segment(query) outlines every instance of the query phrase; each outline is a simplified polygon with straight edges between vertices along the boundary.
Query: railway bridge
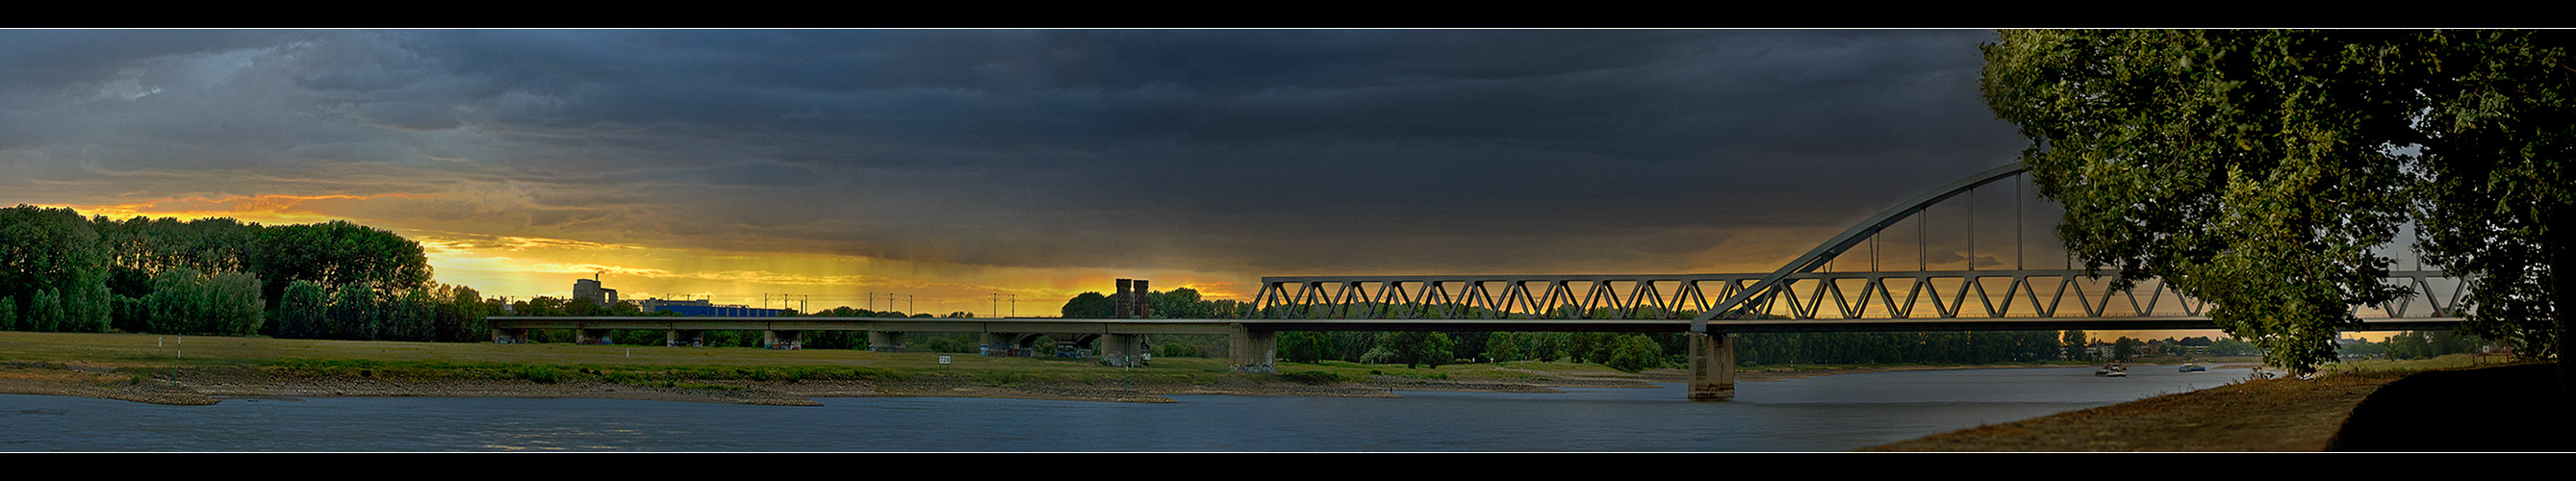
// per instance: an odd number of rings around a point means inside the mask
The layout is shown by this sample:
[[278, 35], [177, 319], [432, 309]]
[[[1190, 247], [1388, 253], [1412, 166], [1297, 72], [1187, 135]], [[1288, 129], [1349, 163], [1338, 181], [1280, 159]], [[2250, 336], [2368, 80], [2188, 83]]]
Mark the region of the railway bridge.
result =
[[[1688, 332], [1692, 400], [1730, 399], [1735, 383], [1732, 334], [1765, 332], [1976, 331], [1976, 330], [2198, 330], [2218, 327], [2205, 314], [2210, 305], [2181, 295], [2155, 279], [2143, 280], [2128, 290], [2109, 290], [2109, 276], [2089, 276], [2069, 263], [2056, 269], [2034, 268], [2025, 261], [2024, 206], [2033, 200], [2021, 194], [2027, 173], [2020, 164], [2000, 166], [1931, 190], [1879, 213], [1765, 274], [1299, 276], [1262, 278], [1252, 319], [1154, 319], [1140, 308], [1121, 309], [1121, 319], [875, 317], [491, 317], [497, 335], [523, 335], [526, 329], [662, 329], [678, 339], [683, 333], [719, 329], [761, 330], [791, 339], [798, 331], [858, 330], [871, 332], [871, 341], [900, 349], [900, 332], [982, 332], [988, 345], [1023, 341], [1043, 332], [1099, 340], [1099, 358], [1112, 366], [1142, 363], [1144, 336], [1153, 334], [1224, 334], [1229, 336], [1229, 358], [1234, 371], [1276, 372], [1277, 333], [1286, 331], [1452, 331]], [[2362, 331], [2446, 330], [2465, 319], [2460, 309], [2470, 282], [2419, 266], [2387, 274], [2389, 284], [2411, 288], [2414, 295], [2385, 306], [2352, 306]], [[1979, 256], [1979, 189], [2012, 180], [2012, 240], [1987, 244], [1988, 253], [2012, 252], [2012, 261]], [[1965, 203], [1965, 215], [1935, 223], [1933, 208]], [[1895, 236], [1899, 258], [1911, 257], [1914, 269], [1883, 262], [1891, 254], [1883, 247]], [[1936, 242], [1932, 230], [1961, 234]], [[1910, 239], [1915, 255], [1902, 257], [1903, 244]], [[1935, 268], [1936, 248], [1946, 264]]]

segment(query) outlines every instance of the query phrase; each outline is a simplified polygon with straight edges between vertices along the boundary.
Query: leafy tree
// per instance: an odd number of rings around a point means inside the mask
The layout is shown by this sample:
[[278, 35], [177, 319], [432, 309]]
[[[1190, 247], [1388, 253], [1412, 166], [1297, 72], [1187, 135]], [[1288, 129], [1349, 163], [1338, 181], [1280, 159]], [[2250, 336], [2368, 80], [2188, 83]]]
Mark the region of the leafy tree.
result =
[[1098, 319], [1108, 318], [1115, 314], [1115, 307], [1107, 296], [1094, 292], [1085, 292], [1070, 299], [1061, 309], [1061, 314], [1063, 318]]
[[14, 299], [4, 296], [0, 296], [0, 330], [16, 331], [25, 330], [19, 324], [18, 310]]
[[[2562, 33], [2522, 31], [2129, 31], [2009, 31], [1983, 49], [1987, 60], [1983, 84], [1990, 107], [2033, 142], [2021, 155], [2043, 194], [2066, 204], [2061, 233], [2088, 269], [2120, 268], [2117, 288], [2156, 276], [2181, 293], [2211, 302], [2210, 316], [2231, 334], [2265, 348], [2267, 361], [2302, 373], [2333, 357], [2336, 331], [2359, 323], [2348, 306], [2385, 304], [2410, 292], [2381, 282], [2394, 260], [2375, 251], [2411, 222], [2421, 234], [2414, 248], [2452, 275], [2476, 277], [2470, 332], [2513, 341], [2538, 357], [2563, 352], [2575, 279], [2551, 274], [2576, 269], [2576, 230], [2553, 226], [2576, 225], [2576, 173], [2563, 164], [2576, 147], [2576, 77]], [[2559, 356], [2563, 381], [2571, 371], [2570, 356]]]
[[35, 301], [30, 310], [29, 317], [33, 326], [30, 330], [37, 332], [60, 332], [63, 314], [60, 297], [55, 290], [48, 289], [36, 292]]
[[2390, 337], [2383, 345], [2391, 359], [2422, 359], [2434, 356], [2432, 343], [2422, 332], [2409, 332]]
[[2239, 356], [2256, 355], [2260, 353], [2260, 349], [2249, 342], [2234, 338], [2224, 338], [2213, 341], [2209, 350], [2210, 354], [2216, 356]]
[[570, 299], [564, 302], [562, 315], [571, 316], [596, 316], [603, 315], [606, 309], [598, 300], [585, 297]]
[[1526, 356], [1522, 341], [1526, 333], [1510, 332], [1496, 332], [1488, 336], [1484, 355], [1496, 362], [1503, 362], [1523, 360]]
[[285, 285], [297, 280], [311, 280], [336, 289], [353, 284], [365, 284], [374, 289], [401, 292], [428, 284], [432, 276], [423, 250], [417, 243], [389, 232], [342, 221], [328, 223], [271, 227], [260, 231], [253, 263], [254, 271], [270, 283], [266, 296], [272, 299], [280, 298]]
[[264, 322], [260, 281], [251, 274], [236, 272], [203, 273], [192, 267], [176, 266], [154, 275], [152, 293], [142, 300], [144, 317], [132, 324], [146, 332], [160, 333], [254, 335]]
[[365, 284], [351, 284], [338, 287], [329, 309], [330, 327], [328, 338], [351, 340], [379, 340], [383, 325], [381, 305], [377, 301], [376, 290]]
[[1189, 288], [1180, 288], [1169, 291], [1152, 293], [1146, 298], [1152, 309], [1153, 318], [1205, 318], [1208, 310], [1199, 292]]
[[2064, 332], [2060, 344], [2067, 358], [2073, 360], [2092, 360], [2092, 355], [2090, 349], [2091, 342], [2087, 334], [2080, 330], [2069, 330]]
[[331, 331], [328, 316], [329, 298], [325, 288], [319, 283], [308, 280], [300, 280], [292, 283], [281, 292], [283, 296], [273, 314], [278, 323], [276, 333], [279, 337], [306, 339], [328, 338]]
[[563, 300], [545, 296], [541, 296], [514, 304], [514, 310], [521, 316], [541, 317], [550, 316], [567, 316]]
[[480, 342], [490, 338], [489, 324], [486, 318], [492, 311], [491, 305], [474, 289], [462, 285], [447, 287], [448, 298], [447, 305], [441, 308], [440, 339], [449, 342]]
[[1277, 339], [1278, 355], [1287, 362], [1313, 363], [1333, 356], [1332, 340], [1325, 333], [1309, 331], [1288, 331], [1280, 334]]
[[1614, 369], [1629, 372], [1636, 372], [1663, 366], [1665, 358], [1662, 354], [1662, 349], [1654, 341], [1643, 335], [1631, 334], [1616, 338], [1613, 355], [1603, 364]]
[[1541, 332], [1539, 333], [1525, 333], [1524, 346], [1528, 348], [1526, 352], [1528, 359], [1545, 362], [1550, 362], [1559, 358], [1564, 351], [1561, 347], [1567, 333], [1555, 332]]
[[[92, 223], [72, 210], [21, 205], [0, 209], [0, 297], [10, 298], [23, 308], [22, 321], [31, 330], [50, 332], [65, 331], [98, 332], [106, 326], [110, 299], [103, 288], [108, 279], [107, 259]], [[51, 301], [38, 299], [41, 292], [50, 292]]]
[[2126, 362], [2131, 361], [2138, 353], [2140, 342], [2133, 338], [2123, 336], [2114, 341], [2113, 357], [2115, 361]]
[[429, 341], [434, 340], [439, 305], [441, 300], [432, 294], [430, 286], [423, 286], [402, 291], [398, 297], [392, 297], [385, 311], [388, 328], [385, 339], [408, 341]]
[[1442, 333], [1426, 331], [1400, 331], [1382, 337], [1383, 341], [1378, 344], [1377, 348], [1382, 348], [1388, 355], [1388, 362], [1403, 362], [1409, 368], [1425, 364], [1434, 368], [1453, 359], [1454, 341]]

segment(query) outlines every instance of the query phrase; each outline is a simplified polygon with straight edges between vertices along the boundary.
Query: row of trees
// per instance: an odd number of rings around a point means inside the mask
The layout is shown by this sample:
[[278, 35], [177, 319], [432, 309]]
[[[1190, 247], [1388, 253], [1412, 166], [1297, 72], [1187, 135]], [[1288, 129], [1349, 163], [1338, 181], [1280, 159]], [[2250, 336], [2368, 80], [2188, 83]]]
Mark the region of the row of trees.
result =
[[186, 221], [137, 217], [122, 221], [84, 217], [71, 209], [22, 206], [0, 209], [0, 329], [56, 332], [144, 332], [346, 339], [471, 340], [482, 338], [481, 318], [493, 309], [470, 288], [432, 284], [424, 250], [416, 243], [391, 233], [342, 221], [304, 225], [264, 226], [219, 217]]
[[[1861, 332], [1744, 334], [1736, 336], [1735, 355], [1739, 365], [1788, 364], [1991, 363], [2043, 362], [2064, 359], [2082, 359], [2083, 346], [2070, 350], [2057, 331], [1972, 331], [1968, 332]], [[2070, 331], [2081, 337], [2080, 331]]]
[[334, 289], [314, 281], [296, 281], [285, 287], [277, 311], [279, 337], [322, 339], [459, 342], [479, 342], [490, 338], [487, 316], [497, 309], [498, 302], [484, 298], [473, 288], [433, 283], [408, 289], [396, 290], [361, 284], [344, 285]]
[[2397, 359], [2424, 359], [2451, 354], [2476, 352], [2482, 347], [2490, 343], [2486, 340], [2467, 334], [2445, 331], [2410, 331], [2389, 338], [2382, 342], [2356, 342], [2338, 345], [2338, 354], [2347, 357], [2361, 357]]

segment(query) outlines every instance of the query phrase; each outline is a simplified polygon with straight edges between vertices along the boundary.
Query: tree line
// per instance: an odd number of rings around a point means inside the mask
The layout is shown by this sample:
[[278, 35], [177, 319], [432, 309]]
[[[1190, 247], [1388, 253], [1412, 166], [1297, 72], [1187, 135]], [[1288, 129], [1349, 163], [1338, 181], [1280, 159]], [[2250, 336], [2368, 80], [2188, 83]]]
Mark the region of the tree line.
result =
[[262, 335], [293, 338], [440, 341], [471, 341], [489, 338], [482, 319], [496, 307], [472, 288], [433, 283], [424, 251], [416, 242], [385, 231], [343, 221], [270, 227], [221, 217], [190, 220], [138, 217], [120, 221], [101, 216], [85, 218], [72, 209], [21, 205], [0, 210], [0, 328], [22, 331]]

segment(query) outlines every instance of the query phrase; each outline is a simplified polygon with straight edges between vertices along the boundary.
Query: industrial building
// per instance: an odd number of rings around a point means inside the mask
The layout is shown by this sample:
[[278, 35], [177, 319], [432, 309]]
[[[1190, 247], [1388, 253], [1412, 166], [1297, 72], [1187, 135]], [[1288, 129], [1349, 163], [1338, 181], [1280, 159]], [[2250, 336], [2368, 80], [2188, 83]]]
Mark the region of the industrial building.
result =
[[[785, 314], [785, 309], [754, 308], [741, 305], [717, 305], [706, 299], [678, 300], [648, 298], [634, 301], [639, 309], [647, 313], [672, 312], [682, 316], [776, 317]], [[592, 279], [577, 279], [573, 288], [573, 299], [587, 298], [599, 302], [603, 305], [612, 305], [619, 302], [617, 290], [605, 288], [596, 277]]]

